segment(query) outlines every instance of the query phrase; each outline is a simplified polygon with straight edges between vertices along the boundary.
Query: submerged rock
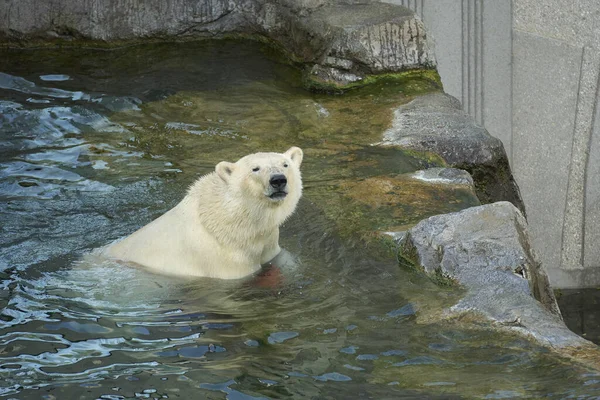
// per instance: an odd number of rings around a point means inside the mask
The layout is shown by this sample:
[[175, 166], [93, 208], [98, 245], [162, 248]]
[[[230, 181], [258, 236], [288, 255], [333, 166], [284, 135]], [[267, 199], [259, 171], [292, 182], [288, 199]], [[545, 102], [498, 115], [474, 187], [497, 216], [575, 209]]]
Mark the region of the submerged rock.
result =
[[588, 346], [592, 344], [572, 332], [564, 325], [546, 274], [531, 248], [525, 218], [515, 207], [506, 201], [471, 208], [455, 213], [434, 216], [424, 220], [408, 231], [400, 246], [400, 258], [417, 266], [442, 284], [455, 282], [467, 288], [466, 296], [448, 310], [454, 315], [470, 312], [481, 314], [504, 327], [532, 336], [544, 345], [557, 348]]
[[431, 168], [415, 172], [412, 176], [415, 179], [426, 182], [444, 184], [469, 186], [468, 187], [475, 191], [473, 179], [470, 174], [466, 171], [454, 168], [441, 168]]
[[456, 211], [480, 204], [474, 190], [473, 185], [468, 183], [469, 175], [464, 171], [445, 168], [435, 168], [418, 171], [414, 173], [371, 176], [359, 179], [353, 178], [340, 183], [341, 193], [351, 202], [345, 202], [345, 213], [352, 215], [367, 213], [369, 222], [363, 227], [369, 230], [374, 229], [389, 235], [397, 240], [398, 236], [389, 232], [403, 230], [412, 226], [418, 221], [431, 215]]
[[463, 111], [459, 101], [451, 96], [439, 92], [417, 97], [409, 103], [398, 107], [394, 112], [394, 119], [391, 128], [384, 132], [382, 141], [376, 144], [382, 146], [394, 146], [421, 151], [430, 151], [442, 157], [450, 166], [467, 170], [474, 179], [479, 199], [484, 203], [500, 201], [509, 201], [525, 215], [525, 208], [517, 185], [512, 175], [502, 142], [488, 133], [486, 129], [476, 124], [472, 118]]

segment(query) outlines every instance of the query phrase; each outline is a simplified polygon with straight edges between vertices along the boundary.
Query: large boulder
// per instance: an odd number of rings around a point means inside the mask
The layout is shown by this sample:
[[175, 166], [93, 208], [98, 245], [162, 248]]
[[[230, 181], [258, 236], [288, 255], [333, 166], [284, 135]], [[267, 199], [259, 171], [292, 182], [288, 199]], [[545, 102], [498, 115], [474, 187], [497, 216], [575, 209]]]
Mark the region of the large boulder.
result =
[[288, 7], [280, 7], [281, 16], [277, 19], [280, 23], [267, 27], [266, 34], [274, 40], [280, 43], [301, 61], [307, 64], [306, 77], [312, 88], [328, 90], [347, 87], [362, 83], [369, 74], [379, 74], [419, 68], [435, 68], [436, 64], [432, 44], [420, 19], [409, 9], [379, 2], [324, 2], [320, 7], [302, 8], [293, 2], [287, 1]]
[[500, 326], [530, 335], [546, 346], [557, 348], [577, 348], [583, 346], [587, 347], [592, 344], [573, 333], [564, 325], [553, 293], [550, 287], [547, 276], [531, 248], [525, 217], [509, 202], [498, 202], [492, 204], [474, 207], [455, 213], [434, 216], [424, 220], [408, 231], [400, 245], [400, 256], [403, 261], [424, 271], [440, 283], [458, 283], [467, 289], [466, 295], [447, 311], [452, 315], [475, 312], [495, 322]]
[[259, 11], [259, 4], [253, 0], [150, 0], [146, 1], [116, 0], [97, 1], [93, 0], [5, 0], [0, 8], [0, 38], [4, 37], [5, 41], [19, 41], [37, 39], [48, 40], [57, 38], [67, 40], [79, 39], [109, 41], [155, 38], [159, 39], [174, 38], [189, 35], [208, 35], [250, 29], [252, 23], [246, 17], [249, 13]]
[[418, 97], [395, 110], [392, 126], [384, 134], [379, 146], [394, 146], [421, 151], [428, 151], [438, 154], [451, 166], [469, 171], [474, 179], [478, 196], [482, 203], [490, 203], [498, 201], [510, 201], [525, 215], [525, 208], [517, 185], [512, 175], [502, 142], [488, 133], [486, 129], [476, 124], [472, 118], [462, 110], [460, 102], [453, 97], [444, 93], [438, 92]]
[[128, 0], [4, 0], [0, 12], [0, 42], [19, 43], [35, 40], [129, 41], [143, 39], [156, 39], [165, 40], [239, 36], [267, 40], [281, 49], [294, 60], [305, 64], [306, 82], [312, 89], [335, 90], [363, 84], [369, 75], [419, 68], [435, 68], [433, 49], [422, 22], [411, 10], [400, 6], [369, 0], [355, 1], [325, 0], [147, 0], [143, 2]]

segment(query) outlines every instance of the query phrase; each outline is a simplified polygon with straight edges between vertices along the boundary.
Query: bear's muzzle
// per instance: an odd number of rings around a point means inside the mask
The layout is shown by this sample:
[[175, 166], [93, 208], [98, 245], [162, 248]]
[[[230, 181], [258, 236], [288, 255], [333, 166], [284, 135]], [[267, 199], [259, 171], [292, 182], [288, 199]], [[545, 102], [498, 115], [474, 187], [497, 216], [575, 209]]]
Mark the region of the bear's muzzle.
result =
[[272, 174], [269, 181], [271, 192], [268, 197], [273, 200], [281, 200], [286, 197], [287, 193], [286, 186], [287, 188], [287, 179], [285, 175], [281, 174]]

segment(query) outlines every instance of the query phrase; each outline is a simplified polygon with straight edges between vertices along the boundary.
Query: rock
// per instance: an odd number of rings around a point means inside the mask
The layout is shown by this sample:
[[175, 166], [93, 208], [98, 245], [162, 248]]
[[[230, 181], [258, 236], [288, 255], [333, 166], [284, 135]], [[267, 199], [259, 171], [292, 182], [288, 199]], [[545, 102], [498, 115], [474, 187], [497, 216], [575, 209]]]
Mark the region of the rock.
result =
[[[359, 179], [352, 177], [348, 179], [339, 180], [338, 186], [345, 199], [345, 214], [352, 215], [359, 215], [366, 209], [375, 214], [361, 226], [370, 232], [373, 228], [377, 232], [387, 234], [397, 241], [399, 236], [388, 232], [395, 232], [409, 228], [422, 219], [436, 214], [452, 212], [481, 204], [475, 193], [473, 185], [464, 184], [464, 179], [470, 178], [466, 172], [452, 169], [437, 168], [432, 171], [426, 170], [415, 173], [397, 174], [373, 175]], [[440, 175], [451, 176], [455, 174], [463, 178], [439, 178]], [[423, 179], [425, 175], [432, 179]], [[343, 217], [335, 219], [341, 221]]]
[[7, 0], [0, 9], [0, 30], [5, 36], [24, 40], [34, 38], [50, 39], [54, 38], [104, 40], [125, 40], [139, 38], [160, 38], [190, 35], [213, 34], [220, 32], [232, 31], [242, 26], [249, 26], [244, 20], [244, 15], [256, 8], [255, 2], [251, 0], [221, 0], [203, 1], [151, 0], [141, 3], [124, 0], [109, 0], [101, 2], [90, 0]]
[[148, 0], [140, 3], [124, 0], [93, 1], [89, 0], [6, 0], [0, 10], [0, 41], [16, 43], [33, 39], [50, 40], [60, 39], [65, 40], [127, 41], [143, 39], [182, 39], [231, 36], [258, 37], [273, 42], [293, 59], [306, 64], [306, 80], [312, 87], [327, 90], [359, 85], [368, 75], [419, 68], [436, 68], [433, 47], [421, 20], [409, 9], [372, 0], [353, 1], [331, 0], [203, 0], [190, 1], [168, 0]]
[[281, 43], [299, 59], [308, 64], [306, 77], [315, 88], [342, 88], [363, 80], [367, 74], [378, 74], [418, 68], [435, 68], [436, 64], [432, 44], [426, 33], [423, 23], [413, 12], [406, 8], [377, 2], [343, 2], [330, 2], [319, 7], [299, 10], [297, 6], [282, 11], [281, 24], [276, 28], [267, 31], [268, 36]]
[[[472, 199], [468, 204], [462, 203], [464, 206], [469, 207], [480, 205], [476, 195], [473, 180], [469, 173], [463, 170], [452, 168], [444, 168], [434, 167], [402, 176], [409, 179], [400, 181], [396, 186], [402, 187], [392, 191], [396, 201], [392, 202], [388, 200], [388, 203], [394, 205], [395, 210], [388, 213], [393, 220], [394, 212], [399, 209], [404, 212], [408, 204], [431, 202], [432, 199], [439, 199], [439, 203], [448, 201], [443, 197], [443, 192], [437, 191], [429, 192], [428, 200], [414, 199], [402, 193], [414, 193], [412, 182], [418, 181], [422, 184], [419, 185], [421, 191], [427, 191], [436, 190], [431, 187], [440, 188], [447, 188], [444, 190], [455, 190], [455, 197], [471, 197]], [[382, 233], [390, 238], [397, 244], [401, 243], [405, 238], [407, 231], [383, 231]], [[371, 185], [369, 191], [379, 199], [385, 198], [385, 193], [378, 192], [376, 185]], [[444, 205], [440, 204], [434, 208], [439, 211], [444, 209]], [[456, 210], [448, 210], [440, 212], [448, 212]]]
[[395, 109], [392, 127], [385, 131], [380, 146], [395, 146], [422, 151], [430, 151], [442, 157], [450, 166], [467, 170], [474, 179], [478, 196], [483, 203], [490, 203], [498, 201], [509, 201], [525, 215], [525, 208], [517, 185], [512, 175], [504, 148], [500, 140], [490, 135], [485, 128], [477, 125], [470, 116], [463, 111], [459, 101], [451, 96], [440, 92], [417, 97], [409, 103]]
[[400, 246], [400, 258], [422, 269], [441, 283], [455, 282], [467, 288], [466, 296], [449, 309], [449, 314], [454, 315], [470, 312], [481, 314], [502, 326], [531, 336], [546, 346], [558, 348], [589, 346], [589, 342], [570, 331], [563, 322], [546, 274], [531, 249], [525, 218], [513, 205], [506, 201], [471, 208], [455, 213], [434, 216], [422, 221], [409, 231]]
[[467, 186], [475, 192], [474, 182], [470, 174], [466, 171], [454, 168], [429, 168], [429, 169], [417, 171], [412, 175], [413, 178], [422, 181], [437, 184], [443, 184]]
[[357, 75], [353, 73], [344, 71], [333, 67], [325, 67], [316, 63], [312, 68], [304, 70], [306, 85], [311, 89], [318, 91], [337, 91], [351, 86], [357, 83], [362, 83], [365, 77], [363, 74]]

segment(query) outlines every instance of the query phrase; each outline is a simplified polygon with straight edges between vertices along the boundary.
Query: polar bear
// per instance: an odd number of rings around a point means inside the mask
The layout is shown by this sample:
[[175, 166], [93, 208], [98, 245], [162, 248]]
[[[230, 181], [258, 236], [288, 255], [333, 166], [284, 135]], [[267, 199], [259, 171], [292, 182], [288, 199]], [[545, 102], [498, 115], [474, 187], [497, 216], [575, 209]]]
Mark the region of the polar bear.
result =
[[235, 279], [244, 277], [258, 271], [263, 264], [273, 259], [281, 250], [278, 243], [280, 225], [293, 213], [302, 194], [302, 185], [300, 169], [304, 153], [297, 147], [292, 147], [284, 153], [258, 153], [247, 155], [234, 163], [223, 161], [217, 164], [214, 171], [198, 179], [190, 188], [187, 194], [179, 204], [157, 219], [122, 240], [109, 245], [103, 252], [110, 257], [142, 265], [156, 272], [173, 275]]

